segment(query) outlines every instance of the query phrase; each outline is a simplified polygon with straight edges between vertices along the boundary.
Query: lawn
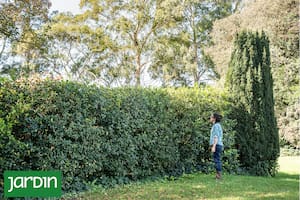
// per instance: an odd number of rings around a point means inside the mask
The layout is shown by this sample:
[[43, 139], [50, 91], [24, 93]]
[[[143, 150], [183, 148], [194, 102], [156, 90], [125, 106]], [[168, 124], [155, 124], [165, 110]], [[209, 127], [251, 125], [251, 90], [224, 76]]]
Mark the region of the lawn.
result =
[[255, 177], [251, 176], [225, 175], [222, 181], [216, 181], [211, 173], [210, 175], [196, 173], [198, 174], [185, 175], [177, 180], [171, 181], [165, 180], [143, 183], [136, 183], [109, 189], [95, 188], [91, 191], [84, 193], [80, 199], [93, 200], [91, 199], [115, 200], [119, 199], [134, 200], [159, 199], [168, 200], [193, 200], [206, 200], [217, 199], [221, 200], [256, 199], [276, 199], [299, 200], [299, 181], [300, 157], [281, 157], [279, 160], [280, 170], [276, 177]]

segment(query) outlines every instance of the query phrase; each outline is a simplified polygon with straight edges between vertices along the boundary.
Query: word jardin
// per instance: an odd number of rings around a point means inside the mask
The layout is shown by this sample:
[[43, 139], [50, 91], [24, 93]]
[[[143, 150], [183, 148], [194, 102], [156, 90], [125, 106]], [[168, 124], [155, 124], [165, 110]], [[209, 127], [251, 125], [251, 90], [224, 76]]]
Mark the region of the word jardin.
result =
[[[54, 188], [57, 188], [57, 178], [55, 177], [34, 177], [30, 176], [28, 177], [16, 177], [15, 179], [12, 177], [8, 177], [8, 180], [9, 178], [11, 185], [10, 183], [10, 188], [8, 191], [8, 192], [12, 192], [14, 188], [27, 188], [27, 180], [32, 181], [32, 187], [35, 188], [50, 188], [51, 182], [52, 179], [54, 182]], [[19, 184], [18, 186], [18, 182], [19, 180]], [[39, 184], [37, 183], [38, 181], [39, 183]]]
[[61, 197], [61, 171], [4, 171], [4, 196], [7, 197]]

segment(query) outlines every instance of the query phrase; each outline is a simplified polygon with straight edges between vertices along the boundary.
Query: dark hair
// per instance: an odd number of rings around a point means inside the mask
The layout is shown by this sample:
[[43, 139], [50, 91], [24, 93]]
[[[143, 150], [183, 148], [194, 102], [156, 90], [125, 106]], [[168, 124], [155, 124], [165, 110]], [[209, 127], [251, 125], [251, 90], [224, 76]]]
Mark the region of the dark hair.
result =
[[212, 115], [214, 119], [215, 117], [216, 122], [221, 122], [222, 117], [223, 116], [217, 113], [213, 113]]

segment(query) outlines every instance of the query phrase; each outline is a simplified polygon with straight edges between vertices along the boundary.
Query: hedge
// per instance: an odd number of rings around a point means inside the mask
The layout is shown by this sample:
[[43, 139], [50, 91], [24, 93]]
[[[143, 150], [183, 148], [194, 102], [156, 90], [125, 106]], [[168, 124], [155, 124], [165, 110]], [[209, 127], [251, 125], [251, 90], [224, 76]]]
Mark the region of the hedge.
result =
[[[231, 110], [225, 93], [209, 88], [155, 88], [120, 88], [110, 89], [70, 82], [24, 80], [16, 82], [2, 81], [0, 89], [0, 172], [1, 176], [0, 184], [4, 184], [2, 175], [4, 170], [61, 170], [63, 174], [63, 191], [85, 190], [87, 183], [92, 182], [106, 186], [125, 183], [150, 177], [178, 176], [184, 173], [191, 173], [196, 171], [209, 172], [214, 171], [208, 144], [211, 124], [208, 119], [212, 111], [222, 111], [223, 116]], [[225, 153], [223, 159], [224, 170], [231, 173], [236, 172], [239, 165], [237, 152], [234, 148], [234, 132], [232, 128], [236, 122], [225, 118], [223, 123], [224, 133]]]

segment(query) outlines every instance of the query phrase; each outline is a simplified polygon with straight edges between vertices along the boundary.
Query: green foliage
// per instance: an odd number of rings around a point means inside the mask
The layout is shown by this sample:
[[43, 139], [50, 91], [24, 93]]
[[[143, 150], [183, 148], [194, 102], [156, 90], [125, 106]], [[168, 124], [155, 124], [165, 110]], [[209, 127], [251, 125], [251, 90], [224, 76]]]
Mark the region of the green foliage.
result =
[[237, 35], [235, 42], [235, 48], [232, 54], [228, 77], [228, 84], [235, 107], [232, 113], [232, 117], [238, 121], [236, 128], [237, 132], [236, 142], [239, 147], [240, 153], [240, 160], [243, 167], [252, 174], [259, 175], [274, 175], [276, 168], [276, 161], [279, 154], [279, 143], [277, 126], [274, 114], [273, 85], [272, 76], [270, 70], [270, 63], [269, 40], [263, 31], [262, 34], [247, 32], [245, 31]]
[[[85, 79], [88, 75], [91, 80], [101, 80], [101, 84], [111, 86], [111, 84], [118, 85], [135, 85], [139, 86], [143, 84], [143, 76], [151, 62], [151, 57], [153, 46], [153, 39], [160, 30], [173, 26], [181, 13], [179, 1], [157, 1], [153, 0], [141, 1], [131, 0], [127, 1], [109, 0], [98, 1], [90, 0], [85, 0], [80, 2], [80, 6], [84, 8], [82, 13], [74, 16], [69, 13], [61, 14], [56, 16], [54, 21], [50, 24], [51, 28], [49, 34], [54, 33], [54, 39], [62, 39], [61, 35], [69, 37], [66, 41], [67, 46], [73, 51], [77, 48], [81, 53], [77, 56], [70, 55], [67, 61], [65, 58], [66, 53], [62, 52], [59, 57], [52, 56], [54, 61], [63, 61], [74, 70], [68, 71], [69, 75], [74, 76], [74, 79]], [[69, 60], [76, 63], [69, 65], [68, 60]], [[74, 37], [78, 40], [74, 42]], [[59, 43], [59, 47], [64, 46]], [[54, 46], [54, 51], [58, 48]]]
[[279, 133], [280, 137], [281, 147], [288, 145], [293, 149], [297, 148], [299, 150], [300, 146], [299, 127], [300, 113], [299, 102], [298, 102], [300, 94], [299, 74], [300, 70], [300, 58], [296, 58], [295, 61], [285, 66], [281, 66], [276, 73], [276, 75], [279, 79], [274, 87], [275, 97], [277, 100], [276, 104], [277, 108], [277, 112], [279, 113], [278, 120]]
[[290, 146], [291, 150], [296, 148], [296, 151], [299, 151], [300, 145], [300, 140], [299, 135], [294, 133], [299, 133], [300, 111], [299, 103], [297, 102], [292, 105], [288, 106], [285, 111], [283, 116], [281, 116], [278, 120], [278, 125], [282, 127], [282, 128], [279, 133], [280, 133], [280, 137], [281, 147], [285, 147]]
[[[218, 112], [225, 116], [227, 116], [231, 111], [231, 105], [228, 101], [227, 94], [222, 91], [207, 87], [205, 88], [198, 88], [196, 87], [192, 89], [180, 88], [175, 90], [171, 89], [170, 91], [173, 98], [173, 104], [175, 107], [176, 121], [174, 121], [176, 126], [176, 131], [180, 139], [180, 145], [181, 161], [186, 166], [192, 166], [196, 164], [199, 170], [206, 172], [213, 170], [213, 165], [207, 165], [208, 160], [210, 160], [210, 150], [207, 141], [209, 137], [211, 125], [209, 122], [209, 117], [212, 112]], [[227, 172], [237, 172], [238, 166], [239, 166], [237, 157], [238, 155], [236, 150], [234, 147], [234, 140], [235, 132], [233, 129], [236, 121], [226, 118], [222, 123], [224, 134], [224, 138], [225, 150], [223, 158], [223, 166]], [[195, 153], [191, 155], [198, 156], [194, 158], [190, 155], [191, 151]], [[199, 163], [193, 163], [198, 160]]]
[[14, 79], [21, 76], [43, 71], [45, 67], [45, 60], [48, 60], [44, 56], [45, 52], [47, 52], [46, 38], [39, 30], [42, 25], [48, 20], [48, 11], [51, 4], [49, 0], [33, 0], [29, 1], [17, 0], [12, 1], [0, 1], [0, 39], [1, 43], [0, 58], [0, 64], [1, 66], [0, 73], [8, 75]]
[[212, 41], [212, 45], [204, 51], [211, 56], [216, 66], [217, 71], [221, 76], [221, 80], [224, 81], [233, 47], [233, 42], [235, 34], [244, 30], [257, 31], [264, 30], [267, 34], [270, 40], [270, 54], [272, 73], [274, 81], [274, 90], [275, 112], [278, 122], [278, 127], [281, 138], [281, 144], [290, 144], [294, 148], [299, 148], [299, 136], [298, 122], [292, 117], [288, 117], [290, 111], [294, 108], [298, 101], [300, 88], [299, 81], [299, 71], [300, 67], [299, 56], [299, 9], [299, 1], [291, 0], [257, 0], [253, 1], [242, 1], [240, 5], [243, 7], [240, 11], [220, 20], [216, 21], [211, 32]]
[[26, 162], [23, 161], [28, 153], [28, 149], [26, 145], [18, 136], [14, 135], [14, 128], [20, 126], [20, 116], [24, 115], [28, 111], [30, 107], [28, 103], [26, 103], [25, 96], [18, 88], [14, 87], [8, 87], [11, 86], [6, 80], [0, 80], [0, 117], [0, 175], [0, 192], [3, 192], [3, 173], [5, 169], [12, 169], [19, 170], [27, 168]]
[[[1, 133], [1, 162], [1, 169], [9, 170], [18, 169], [47, 170], [54, 169], [61, 170], [63, 174], [63, 187], [65, 191], [86, 189], [86, 183], [91, 182], [108, 186], [118, 184], [154, 176], [177, 176], [199, 170], [205, 172], [213, 171], [208, 143], [210, 126], [208, 118], [214, 110], [223, 111], [225, 117], [230, 108], [227, 99], [227, 95], [211, 88], [153, 89], [131, 88], [121, 88], [111, 89], [88, 86], [70, 82], [37, 81], [33, 82], [26, 80], [18, 82], [6, 82], [0, 90], [1, 114]], [[225, 119], [224, 124], [225, 142], [224, 169], [229, 172], [236, 172], [239, 164], [237, 160], [237, 151], [233, 148], [235, 131], [231, 130], [235, 122], [229, 119]], [[3, 145], [9, 140], [11, 145]]]
[[[93, 0], [80, 0], [81, 13], [76, 15], [69, 12], [47, 14], [51, 5], [49, 0], [31, 0], [30, 2], [22, 0], [0, 2], [0, 38], [1, 42], [0, 49], [0, 57], [1, 73], [9, 76], [14, 79], [35, 73], [45, 73], [49, 76], [60, 76], [68, 79], [88, 83], [92, 82], [107, 86], [124, 85], [151, 85], [155, 81], [164, 85], [201, 85], [208, 79], [215, 78], [214, 67], [209, 57], [203, 53], [202, 47], [211, 41], [208, 34], [211, 30], [213, 21], [232, 13], [234, 5], [240, 0], [221, 1], [171, 0], [160, 1], [152, 0], [141, 1], [131, 0], [126, 1], [112, 0], [97, 1]], [[148, 74], [152, 74], [153, 82], [147, 81]], [[183, 48], [182, 42], [187, 43]], [[168, 55], [164, 57], [167, 51]]]
[[209, 34], [213, 26], [213, 22], [218, 19], [226, 16], [231, 13], [231, 7], [235, 2], [234, 0], [223, 2], [225, 1], [209, 1], [187, 0], [180, 3], [180, 18], [173, 27], [166, 31], [160, 30], [154, 40], [153, 60], [149, 70], [152, 78], [161, 80], [163, 86], [191, 86], [196, 85], [198, 86], [204, 83], [208, 80], [219, 78], [210, 57], [205, 54], [203, 50], [204, 46], [211, 42], [210, 39]]

